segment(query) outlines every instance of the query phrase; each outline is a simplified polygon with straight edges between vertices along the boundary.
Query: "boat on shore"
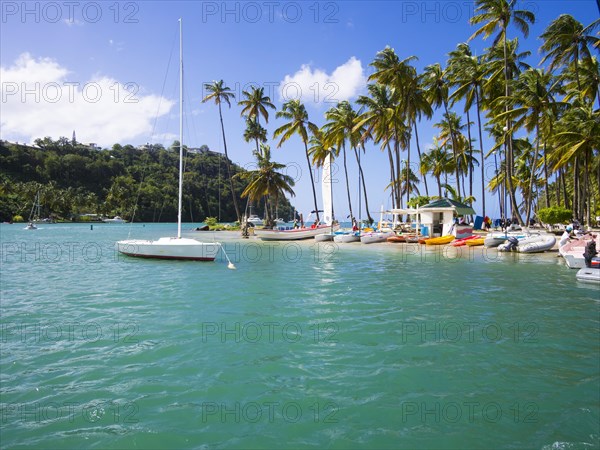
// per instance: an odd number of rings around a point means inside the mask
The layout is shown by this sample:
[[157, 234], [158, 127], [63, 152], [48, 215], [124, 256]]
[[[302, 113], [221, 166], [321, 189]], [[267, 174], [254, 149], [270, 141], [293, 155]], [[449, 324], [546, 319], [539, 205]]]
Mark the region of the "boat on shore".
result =
[[466, 246], [472, 247], [484, 245], [485, 241], [485, 238], [481, 237], [476, 237], [476, 238], [468, 240], [465, 243]]
[[447, 236], [443, 236], [431, 238], [426, 240], [425, 243], [427, 245], [445, 245], [450, 243], [455, 239], [455, 235], [445, 235]]
[[386, 242], [389, 237], [395, 236], [395, 233], [392, 231], [382, 231], [376, 230], [378, 231], [373, 231], [360, 234], [360, 242], [363, 244], [370, 244], [382, 242]]
[[507, 242], [502, 244], [497, 247], [499, 252], [504, 252], [515, 251], [521, 253], [541, 253], [552, 249], [556, 243], [556, 237], [552, 234], [545, 233], [543, 234], [535, 234], [524, 237], [520, 239], [513, 236], [509, 237]]
[[481, 237], [477, 235], [472, 235], [467, 237], [459, 239], [456, 239], [449, 244], [453, 246], [458, 247], [467, 245], [467, 241], [479, 238]]
[[597, 247], [600, 247], [600, 235], [586, 234], [578, 238], [572, 240], [559, 248], [559, 253], [563, 258], [568, 267], [574, 269], [580, 269], [585, 267], [584, 251], [588, 243], [595, 239]]
[[333, 231], [337, 231], [339, 228], [339, 224], [332, 225], [322, 224], [321, 225], [301, 228], [285, 227], [277, 227], [273, 229], [255, 229], [254, 234], [263, 241], [286, 241], [299, 240], [313, 238], [318, 235], [329, 232], [333, 229]]

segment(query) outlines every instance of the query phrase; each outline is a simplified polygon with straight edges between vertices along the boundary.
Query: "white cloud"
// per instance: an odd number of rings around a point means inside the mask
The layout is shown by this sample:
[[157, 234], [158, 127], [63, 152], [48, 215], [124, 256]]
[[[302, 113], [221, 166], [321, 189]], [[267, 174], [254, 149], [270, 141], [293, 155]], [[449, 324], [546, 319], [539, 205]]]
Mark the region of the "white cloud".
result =
[[0, 67], [2, 110], [0, 121], [3, 139], [22, 142], [32, 142], [37, 138], [49, 136], [56, 140], [61, 136], [70, 136], [75, 129], [78, 139], [84, 142], [94, 142], [106, 147], [116, 143], [134, 143], [136, 139], [146, 142], [151, 132], [154, 119], [169, 113], [175, 102], [158, 96], [142, 94], [142, 89], [134, 83], [122, 83], [110, 77], [97, 75], [86, 81], [78, 81], [69, 78], [70, 71], [50, 58], [35, 58], [24, 52], [11, 67]]
[[317, 106], [324, 105], [328, 106], [336, 104], [337, 102], [354, 98], [366, 88], [366, 77], [360, 60], [352, 56], [347, 62], [339, 66], [330, 74], [320, 69], [314, 69], [308, 64], [303, 65], [295, 74], [286, 76], [279, 86], [280, 100], [284, 102], [293, 99], [300, 99], [306, 106], [311, 105]]

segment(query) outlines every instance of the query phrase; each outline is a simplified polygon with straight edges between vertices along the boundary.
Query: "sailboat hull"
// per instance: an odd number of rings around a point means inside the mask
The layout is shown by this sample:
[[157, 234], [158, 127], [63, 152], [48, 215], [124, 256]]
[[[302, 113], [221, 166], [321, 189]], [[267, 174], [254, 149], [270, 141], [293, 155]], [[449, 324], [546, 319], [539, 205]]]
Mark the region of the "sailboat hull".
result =
[[220, 244], [216, 243], [206, 243], [187, 238], [165, 237], [155, 241], [145, 240], [128, 240], [118, 241], [116, 245], [118, 251], [123, 254], [129, 256], [134, 257], [158, 259], [179, 260], [208, 261], [214, 261], [220, 249]]

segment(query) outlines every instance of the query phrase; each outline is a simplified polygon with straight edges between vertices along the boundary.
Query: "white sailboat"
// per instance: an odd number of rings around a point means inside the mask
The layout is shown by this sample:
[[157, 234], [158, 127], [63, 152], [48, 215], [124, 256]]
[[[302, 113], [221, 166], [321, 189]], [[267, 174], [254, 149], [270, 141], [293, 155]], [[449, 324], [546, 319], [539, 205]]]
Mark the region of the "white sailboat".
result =
[[39, 200], [39, 190], [36, 194], [30, 214], [28, 220], [28, 225], [23, 229], [28, 230], [36, 230], [38, 229], [35, 223], [40, 221], [40, 214], [41, 206]]
[[[178, 221], [177, 237], [162, 237], [157, 240], [126, 240], [118, 241], [116, 245], [119, 252], [128, 256], [148, 258], [187, 260], [206, 261], [213, 261], [221, 248], [220, 243], [207, 243], [188, 238], [181, 238], [182, 195], [183, 179], [183, 56], [182, 33], [182, 20], [179, 18], [180, 32], [180, 112], [180, 122], [179, 175]], [[233, 268], [231, 262], [229, 268]]]

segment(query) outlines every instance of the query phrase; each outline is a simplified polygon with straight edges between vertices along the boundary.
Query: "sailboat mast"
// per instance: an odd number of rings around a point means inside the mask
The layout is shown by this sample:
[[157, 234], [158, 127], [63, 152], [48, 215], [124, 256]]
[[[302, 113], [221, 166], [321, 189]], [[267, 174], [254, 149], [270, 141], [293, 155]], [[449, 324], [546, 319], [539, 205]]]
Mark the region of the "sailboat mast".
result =
[[180, 79], [180, 90], [179, 113], [180, 117], [179, 132], [179, 139], [180, 143], [179, 150], [179, 183], [178, 206], [178, 228], [177, 237], [181, 239], [182, 200], [183, 176], [183, 59], [182, 36], [182, 18], [179, 19], [180, 37], [180, 65], [179, 69]]

